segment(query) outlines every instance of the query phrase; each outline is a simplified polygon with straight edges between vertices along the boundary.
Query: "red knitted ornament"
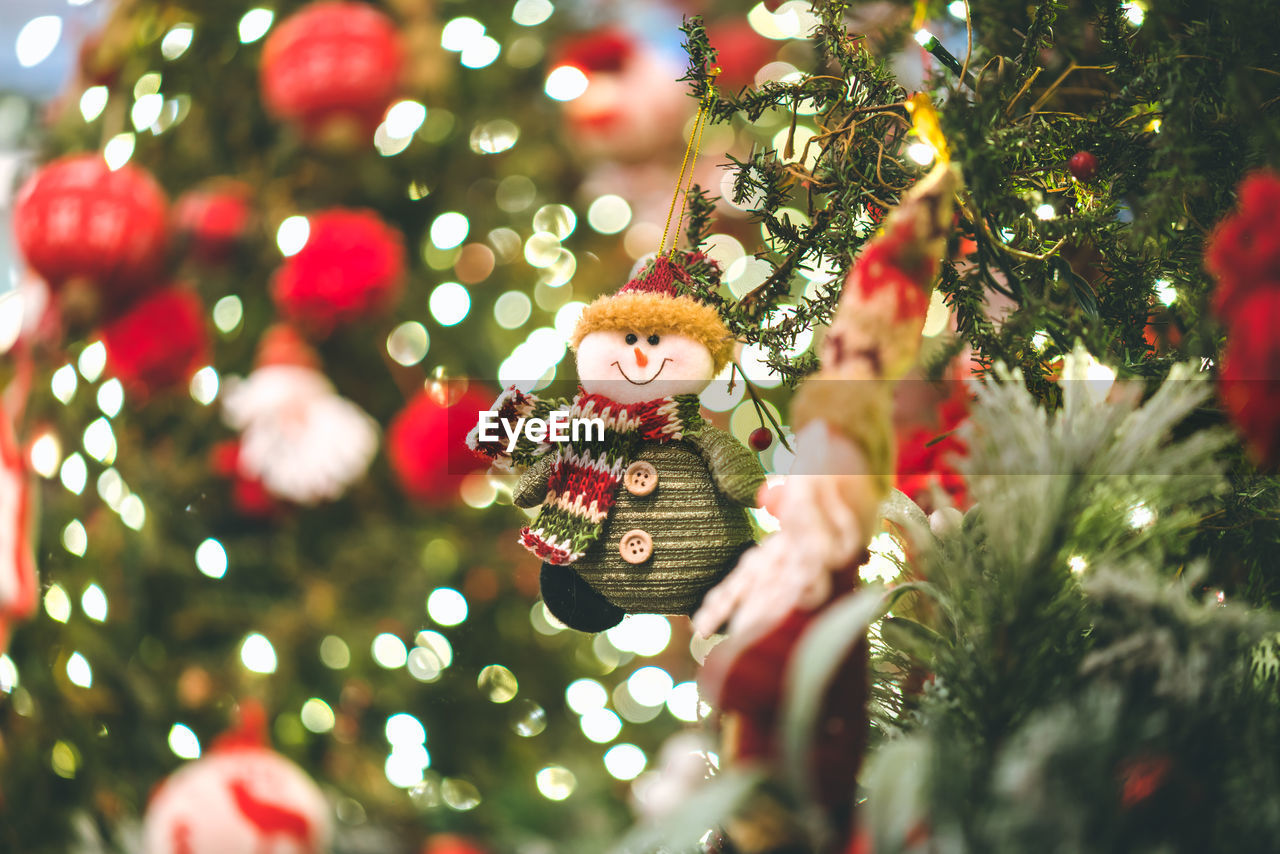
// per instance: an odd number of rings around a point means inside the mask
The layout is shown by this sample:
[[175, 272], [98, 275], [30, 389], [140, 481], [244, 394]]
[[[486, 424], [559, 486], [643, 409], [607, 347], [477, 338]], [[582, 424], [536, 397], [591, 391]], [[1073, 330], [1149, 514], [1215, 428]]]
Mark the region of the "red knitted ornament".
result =
[[267, 38], [262, 54], [260, 82], [267, 111], [276, 118], [299, 125], [306, 136], [321, 134], [333, 123], [353, 122], [363, 131], [371, 134], [395, 97], [404, 61], [404, 51], [394, 22], [368, 4], [353, 2], [317, 2], [308, 4], [277, 26]]
[[97, 153], [68, 156], [52, 161], [36, 172], [25, 184], [17, 196], [14, 219], [18, 246], [29, 265], [47, 281], [55, 293], [71, 279], [85, 279], [92, 283], [105, 309], [114, 310], [155, 282], [164, 265], [167, 236], [167, 198], [155, 180], [144, 170], [126, 164], [113, 172]]
[[318, 335], [326, 335], [336, 327], [377, 314], [393, 306], [400, 295], [406, 263], [404, 245], [400, 233], [386, 224], [373, 211], [332, 209], [310, 217], [310, 234], [305, 246], [282, 264], [272, 281], [272, 294], [280, 313]]
[[467, 448], [465, 440], [479, 413], [488, 409], [492, 398], [489, 394], [467, 390], [451, 405], [443, 407], [435, 395], [425, 391], [417, 394], [392, 421], [387, 432], [387, 451], [391, 466], [402, 490], [411, 499], [428, 504], [444, 504], [456, 498], [458, 486], [465, 475], [484, 468], [486, 463], [479, 459]]
[[967, 448], [954, 432], [968, 415], [968, 398], [961, 388], [960, 394], [955, 394], [939, 407], [939, 424], [935, 427], [919, 427], [899, 437], [896, 471], [896, 487], [928, 511], [934, 510], [935, 489], [939, 489], [949, 495], [955, 507], [963, 510], [968, 508], [967, 484], [955, 465], [957, 458], [963, 457]]
[[1248, 294], [1267, 283], [1280, 282], [1280, 174], [1268, 171], [1254, 173], [1245, 179], [1240, 186], [1240, 204], [1238, 210], [1221, 221], [1208, 242], [1206, 253], [1206, 267], [1219, 281], [1214, 300], [1215, 311], [1224, 319], [1230, 320]]
[[186, 383], [202, 365], [207, 364], [209, 347], [202, 304], [195, 294], [176, 286], [171, 286], [148, 296], [109, 323], [103, 330], [103, 340], [106, 348], [108, 372], [120, 379], [130, 393], [144, 399], [151, 395]]
[[1228, 338], [1219, 381], [1219, 391], [1222, 400], [1253, 455], [1263, 465], [1271, 469], [1280, 464], [1280, 338], [1273, 327], [1280, 316], [1280, 282], [1262, 282], [1257, 291], [1241, 298]]
[[175, 202], [173, 214], [176, 230], [185, 238], [187, 251], [204, 264], [218, 264], [226, 261], [247, 231], [252, 212], [249, 201], [252, 192], [250, 187], [240, 182], [229, 181], [217, 186], [195, 189], [184, 194]]

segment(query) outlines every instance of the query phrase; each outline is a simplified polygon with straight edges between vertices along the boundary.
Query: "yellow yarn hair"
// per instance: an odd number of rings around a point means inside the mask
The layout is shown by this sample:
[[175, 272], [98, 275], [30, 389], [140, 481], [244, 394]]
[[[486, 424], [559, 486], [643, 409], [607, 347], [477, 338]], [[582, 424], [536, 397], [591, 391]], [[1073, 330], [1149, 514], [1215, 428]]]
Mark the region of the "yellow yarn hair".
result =
[[586, 307], [571, 337], [571, 345], [576, 349], [583, 338], [591, 332], [604, 330], [633, 331], [637, 333], [675, 333], [685, 335], [705, 345], [712, 355], [715, 373], [719, 372], [732, 359], [734, 339], [715, 308], [683, 295], [669, 296], [646, 292], [626, 292], [600, 297]]

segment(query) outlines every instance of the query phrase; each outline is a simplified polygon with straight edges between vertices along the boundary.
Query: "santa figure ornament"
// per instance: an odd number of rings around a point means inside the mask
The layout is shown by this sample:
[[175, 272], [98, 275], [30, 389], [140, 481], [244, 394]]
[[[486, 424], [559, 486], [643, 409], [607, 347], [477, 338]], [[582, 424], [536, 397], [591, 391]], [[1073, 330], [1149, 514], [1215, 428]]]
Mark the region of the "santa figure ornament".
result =
[[238, 474], [260, 482], [272, 496], [308, 506], [340, 497], [350, 485], [363, 477], [378, 448], [377, 422], [351, 401], [338, 395], [326, 376], [319, 370], [316, 354], [290, 326], [279, 325], [267, 331], [259, 348], [257, 367], [247, 378], [228, 381], [224, 397], [224, 421], [241, 434], [237, 457]]
[[684, 88], [671, 83], [681, 74], [679, 64], [635, 36], [616, 28], [607, 28], [583, 34], [565, 42], [559, 49], [551, 74], [561, 67], [572, 67], [584, 75], [588, 84], [582, 94], [564, 103], [564, 112], [571, 141], [585, 157], [639, 163], [650, 158], [661, 149], [680, 145], [680, 128], [691, 113]]
[[266, 747], [263, 714], [259, 708], [244, 709], [240, 729], [216, 741], [207, 755], [180, 768], [156, 788], [149, 802], [143, 822], [143, 854], [323, 854], [329, 850], [332, 833], [331, 809], [318, 787], [298, 766]]
[[569, 442], [540, 441], [525, 431], [512, 446], [486, 416], [468, 438], [469, 446], [501, 465], [526, 467], [512, 498], [519, 507], [542, 506], [537, 518], [521, 531], [521, 544], [542, 560], [541, 591], [547, 608], [566, 625], [582, 631], [601, 631], [617, 624], [626, 613], [690, 614], [754, 539], [745, 508], [752, 507], [765, 475], [755, 455], [730, 435], [707, 424], [701, 415], [698, 395], [730, 359], [734, 341], [716, 309], [690, 296], [701, 277], [719, 270], [700, 252], [658, 256], [615, 294], [600, 298], [586, 308], [570, 339], [577, 353], [580, 390], [572, 401], [540, 399], [511, 387], [494, 403], [497, 416], [515, 425], [519, 418], [549, 419], [554, 411], [568, 417]]

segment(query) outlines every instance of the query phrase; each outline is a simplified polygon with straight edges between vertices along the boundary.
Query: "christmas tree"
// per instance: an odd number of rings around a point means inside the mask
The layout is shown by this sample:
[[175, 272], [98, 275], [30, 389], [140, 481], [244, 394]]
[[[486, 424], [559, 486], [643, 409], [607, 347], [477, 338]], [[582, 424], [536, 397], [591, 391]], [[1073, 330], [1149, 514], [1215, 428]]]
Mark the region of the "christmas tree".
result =
[[[30, 272], [6, 302], [2, 619], [10, 637], [0, 667], [0, 840], [12, 851], [657, 851], [790, 852], [1268, 850], [1280, 827], [1280, 622], [1277, 352], [1265, 328], [1280, 294], [1278, 39], [1255, 3], [988, 2], [695, 4], [619, 10], [593, 3], [244, 2], [120, 0], [82, 51], [76, 83], [49, 112], [41, 157], [15, 200], [15, 233]], [[542, 396], [574, 379], [569, 345], [592, 298], [644, 283], [672, 257], [693, 258], [668, 285], [672, 295], [712, 306], [738, 346], [701, 401], [707, 417], [756, 451], [775, 487], [752, 514], [757, 539], [693, 619], [636, 614], [596, 636], [566, 629], [538, 597], [538, 562], [519, 546], [525, 488], [468, 451], [463, 439], [503, 386]]]

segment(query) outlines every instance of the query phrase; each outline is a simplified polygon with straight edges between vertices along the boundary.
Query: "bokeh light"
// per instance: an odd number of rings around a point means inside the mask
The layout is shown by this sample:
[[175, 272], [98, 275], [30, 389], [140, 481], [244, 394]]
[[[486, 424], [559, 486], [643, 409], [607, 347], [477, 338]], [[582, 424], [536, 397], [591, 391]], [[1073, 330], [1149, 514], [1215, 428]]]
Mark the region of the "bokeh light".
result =
[[261, 674], [269, 674], [274, 673], [277, 667], [277, 658], [275, 650], [269, 639], [259, 633], [251, 633], [243, 639], [240, 649], [240, 658], [245, 668], [253, 672]]
[[611, 776], [619, 780], [628, 781], [634, 779], [642, 773], [647, 763], [647, 759], [643, 751], [638, 747], [632, 744], [624, 743], [612, 747], [605, 753], [603, 758], [606, 769]]
[[387, 669], [396, 669], [405, 665], [407, 661], [408, 653], [407, 647], [401, 639], [392, 633], [380, 633], [374, 639], [371, 645], [371, 652], [375, 662], [380, 666]]
[[205, 576], [216, 579], [224, 578], [228, 565], [226, 552], [221, 543], [215, 539], [209, 538], [201, 542], [195, 551], [195, 562], [198, 570]]
[[465, 286], [455, 282], [445, 282], [435, 288], [429, 298], [429, 310], [434, 320], [442, 326], [454, 326], [466, 318], [470, 311], [471, 301], [470, 295]]
[[550, 98], [560, 101], [571, 101], [585, 93], [589, 85], [588, 77], [579, 69], [569, 65], [564, 65], [555, 68], [549, 73], [545, 83], [544, 90]]
[[433, 591], [427, 598], [426, 607], [428, 615], [438, 624], [444, 626], [456, 626], [465, 621], [468, 615], [468, 603], [463, 594], [453, 588], [441, 587]]
[[608, 700], [608, 693], [601, 683], [593, 679], [581, 678], [568, 685], [565, 691], [566, 703], [571, 710], [580, 715], [584, 715], [593, 710], [603, 708]]
[[175, 723], [171, 726], [167, 739], [169, 748], [175, 756], [187, 760], [193, 760], [199, 758], [201, 754], [201, 745], [196, 733], [187, 725], [180, 723]]
[[537, 772], [535, 779], [537, 787], [540, 793], [549, 800], [560, 801], [567, 799], [573, 792], [576, 787], [576, 777], [572, 772], [562, 766], [556, 765], [549, 765]]

